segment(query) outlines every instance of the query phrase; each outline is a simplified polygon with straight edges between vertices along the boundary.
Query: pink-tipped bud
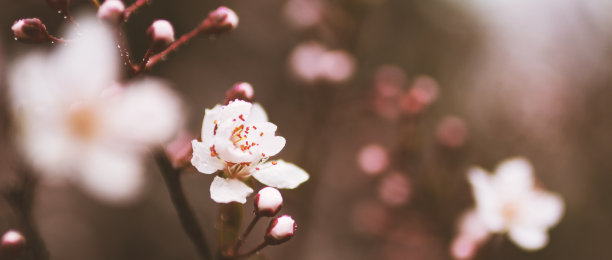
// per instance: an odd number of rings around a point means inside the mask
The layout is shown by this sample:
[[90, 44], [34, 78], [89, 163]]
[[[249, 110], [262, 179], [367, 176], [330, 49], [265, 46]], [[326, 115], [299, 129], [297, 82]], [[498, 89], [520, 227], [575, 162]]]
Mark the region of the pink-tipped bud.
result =
[[202, 30], [212, 33], [217, 34], [228, 32], [235, 29], [238, 25], [239, 19], [237, 15], [233, 10], [228, 8], [224, 6], [222, 6], [211, 12], [207, 18], [203, 21], [202, 25]]
[[112, 24], [119, 24], [124, 18], [125, 4], [120, 0], [107, 0], [101, 4], [99, 8], [97, 13], [97, 17], [102, 20], [108, 22]]
[[174, 28], [171, 23], [166, 20], [155, 20], [150, 26], [147, 31], [147, 35], [150, 45], [151, 49], [156, 52], [161, 51], [167, 47], [174, 42], [175, 38]]
[[24, 19], [21, 19], [15, 22], [11, 28], [13, 31], [15, 38], [18, 40], [31, 43], [38, 43], [50, 40], [49, 39], [49, 35], [44, 24], [37, 18], [28, 18]]
[[47, 4], [54, 9], [58, 11], [64, 12], [68, 12], [70, 4], [70, 0], [46, 0]]
[[20, 256], [25, 249], [26, 241], [24, 237], [20, 232], [14, 230], [10, 230], [3, 234], [0, 249], [0, 259], [14, 259]]
[[265, 238], [264, 236], [266, 242], [271, 245], [275, 245], [283, 243], [289, 240], [294, 234], [297, 227], [295, 221], [289, 215], [283, 215], [271, 221], [266, 233]]
[[190, 162], [192, 158], [193, 152], [191, 141], [195, 138], [193, 136], [185, 131], [182, 131], [166, 146], [164, 150], [166, 154], [173, 166], [173, 167], [178, 169], [186, 167], [187, 165], [191, 165]]
[[283, 200], [281, 193], [275, 188], [267, 187], [260, 190], [254, 199], [255, 213], [258, 217], [259, 216], [271, 217], [277, 214], [280, 210], [282, 206]]
[[225, 104], [227, 104], [231, 101], [238, 99], [250, 102], [252, 102], [254, 98], [254, 90], [251, 84], [250, 84], [246, 82], [242, 82], [238, 83], [236, 83], [233, 87], [226, 92], [226, 95]]

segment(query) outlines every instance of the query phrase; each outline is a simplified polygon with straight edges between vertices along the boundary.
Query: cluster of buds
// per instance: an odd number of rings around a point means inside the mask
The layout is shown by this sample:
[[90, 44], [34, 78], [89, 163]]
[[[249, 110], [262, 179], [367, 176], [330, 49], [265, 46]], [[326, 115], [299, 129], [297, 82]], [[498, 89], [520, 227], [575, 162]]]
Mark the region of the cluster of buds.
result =
[[[282, 209], [283, 199], [280, 192], [275, 188], [267, 187], [260, 190], [254, 198], [254, 209], [256, 217], [273, 217]], [[274, 245], [280, 244], [289, 240], [293, 236], [296, 229], [295, 221], [289, 215], [283, 215], [272, 220], [267, 229], [264, 239], [267, 244]]]

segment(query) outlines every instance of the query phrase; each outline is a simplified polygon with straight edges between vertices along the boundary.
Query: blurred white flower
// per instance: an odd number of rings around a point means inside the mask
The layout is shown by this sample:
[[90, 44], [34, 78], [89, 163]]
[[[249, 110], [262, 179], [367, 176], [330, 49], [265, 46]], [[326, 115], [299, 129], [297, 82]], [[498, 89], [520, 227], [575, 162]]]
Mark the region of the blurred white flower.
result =
[[329, 50], [324, 46], [317, 42], [305, 42], [295, 47], [290, 56], [289, 61], [290, 67], [295, 76], [302, 80], [311, 83], [319, 81], [324, 81], [334, 83], [338, 83], [345, 82], [353, 76], [356, 64], [355, 58], [347, 52], [342, 50]]
[[471, 259], [475, 256], [480, 245], [486, 241], [490, 235], [489, 231], [475, 209], [470, 209], [461, 216], [458, 225], [458, 234], [453, 240], [450, 248], [452, 256], [456, 259]]
[[469, 172], [469, 177], [476, 203], [476, 212], [487, 230], [492, 233], [508, 232], [510, 239], [524, 250], [537, 250], [543, 248], [548, 243], [548, 236], [547, 231], [559, 221], [564, 211], [564, 202], [560, 196], [536, 187], [532, 167], [525, 158], [514, 158], [505, 161], [500, 164], [492, 176], [479, 167], [472, 168]]
[[192, 140], [193, 150], [192, 164], [202, 173], [211, 174], [221, 170], [225, 171], [223, 177], [216, 176], [210, 188], [211, 198], [218, 203], [240, 202], [245, 204], [247, 196], [253, 192], [252, 188], [243, 182], [251, 176], [266, 185], [278, 188], [292, 189], [309, 179], [309, 175], [302, 169], [295, 165], [281, 160], [266, 162], [268, 158], [275, 155], [281, 151], [285, 144], [285, 138], [275, 135], [277, 126], [269, 122], [266, 113], [260, 105], [240, 100], [235, 100], [226, 105], [218, 105], [211, 109], [206, 109], [202, 129], [202, 142]]
[[136, 198], [143, 184], [141, 157], [147, 147], [166, 141], [174, 135], [181, 122], [181, 107], [179, 98], [162, 82], [151, 79], [135, 81], [124, 88], [116, 83], [119, 78], [119, 67], [118, 52], [113, 41], [115, 35], [94, 18], [84, 18], [81, 23], [80, 34], [74, 33], [66, 38], [73, 40], [68, 45], [59, 47], [52, 54], [35, 53], [22, 58], [13, 65], [9, 80], [13, 108], [19, 129], [19, 141], [26, 158], [45, 179], [56, 183], [67, 180], [77, 183], [87, 192], [107, 202], [128, 202]]

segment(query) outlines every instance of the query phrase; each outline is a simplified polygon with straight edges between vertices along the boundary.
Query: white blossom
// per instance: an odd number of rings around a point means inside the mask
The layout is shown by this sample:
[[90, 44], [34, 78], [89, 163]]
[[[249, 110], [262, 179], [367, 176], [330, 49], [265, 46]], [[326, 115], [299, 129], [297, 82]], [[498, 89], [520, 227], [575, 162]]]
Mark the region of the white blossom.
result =
[[57, 47], [53, 53], [33, 53], [19, 60], [13, 65], [9, 80], [13, 108], [19, 131], [18, 140], [25, 156], [44, 179], [55, 183], [67, 180], [80, 185], [85, 191], [108, 202], [126, 202], [136, 198], [143, 185], [142, 156], [148, 147], [169, 140], [175, 133], [181, 122], [181, 111], [180, 100], [162, 81], [147, 79], [130, 82], [124, 86], [118, 85], [120, 64], [113, 33], [95, 19], [86, 18], [81, 21], [80, 31], [66, 37], [72, 41], [64, 46]]
[[201, 172], [207, 174], [212, 174], [220, 170], [224, 172], [223, 177], [216, 177], [210, 189], [212, 199], [219, 203], [237, 202], [246, 203], [246, 197], [254, 191], [242, 181], [252, 176], [260, 182], [268, 186], [279, 188], [293, 189], [310, 178], [304, 170], [293, 164], [278, 160], [268, 162], [268, 159], [281, 151], [286, 142], [283, 137], [274, 135], [278, 126], [268, 122], [266, 113], [260, 105], [240, 100], [235, 100], [226, 105], [218, 105], [211, 109], [206, 109], [202, 129], [202, 141], [192, 140], [193, 152], [192, 164]]
[[536, 187], [532, 166], [525, 158], [515, 158], [504, 161], [500, 164], [492, 176], [479, 167], [472, 168], [469, 172], [469, 177], [476, 203], [476, 213], [488, 231], [492, 233], [498, 233], [507, 232], [511, 240], [525, 250], [535, 250], [543, 248], [548, 242], [547, 230], [559, 222], [564, 210], [564, 202], [560, 196]]

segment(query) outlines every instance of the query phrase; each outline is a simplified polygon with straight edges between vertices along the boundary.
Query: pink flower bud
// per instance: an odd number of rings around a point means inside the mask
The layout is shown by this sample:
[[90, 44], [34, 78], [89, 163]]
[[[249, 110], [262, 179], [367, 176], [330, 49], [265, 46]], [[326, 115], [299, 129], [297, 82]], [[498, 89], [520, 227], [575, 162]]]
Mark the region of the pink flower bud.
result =
[[26, 241], [24, 237], [20, 232], [14, 230], [10, 230], [3, 234], [0, 249], [0, 259], [14, 259], [18, 257], [25, 250]]
[[260, 190], [254, 199], [255, 211], [256, 216], [262, 216], [271, 217], [277, 214], [280, 210], [282, 206], [283, 200], [280, 192], [275, 188], [271, 187], [267, 187]]
[[101, 4], [99, 8], [97, 13], [97, 17], [102, 20], [108, 22], [112, 24], [119, 24], [124, 17], [125, 5], [121, 0], [107, 0]]
[[165, 148], [165, 152], [173, 166], [173, 167], [178, 169], [185, 167], [190, 164], [192, 157], [193, 151], [191, 142], [194, 138], [192, 135], [182, 130], [175, 138]]
[[51, 7], [58, 11], [64, 12], [68, 12], [70, 4], [70, 0], [46, 0], [47, 4]]
[[265, 238], [266, 242], [271, 245], [275, 245], [283, 243], [289, 240], [293, 236], [297, 226], [294, 220], [290, 216], [286, 215], [283, 215], [271, 221], [266, 233]]
[[150, 48], [154, 51], [158, 52], [164, 49], [174, 42], [175, 38], [174, 29], [171, 23], [166, 20], [155, 20], [150, 26], [147, 31], [147, 36], [150, 44]]
[[238, 17], [234, 11], [224, 6], [222, 6], [211, 12], [201, 25], [203, 30], [211, 33], [218, 34], [224, 33], [233, 30], [237, 27], [239, 21]]
[[250, 84], [246, 82], [239, 82], [241, 83], [236, 83], [231, 89], [226, 92], [226, 96], [225, 105], [229, 104], [229, 102], [234, 100], [237, 99], [252, 102], [254, 98], [254, 90], [251, 84]]
[[442, 145], [449, 148], [458, 148], [464, 145], [468, 138], [469, 133], [466, 125], [464, 121], [460, 118], [456, 116], [446, 116], [438, 124], [436, 128], [436, 137], [438, 142]]
[[11, 28], [12, 29], [16, 39], [21, 41], [33, 43], [38, 43], [50, 40], [49, 39], [49, 35], [44, 24], [37, 18], [29, 18], [25, 19], [21, 19], [15, 22]]

